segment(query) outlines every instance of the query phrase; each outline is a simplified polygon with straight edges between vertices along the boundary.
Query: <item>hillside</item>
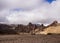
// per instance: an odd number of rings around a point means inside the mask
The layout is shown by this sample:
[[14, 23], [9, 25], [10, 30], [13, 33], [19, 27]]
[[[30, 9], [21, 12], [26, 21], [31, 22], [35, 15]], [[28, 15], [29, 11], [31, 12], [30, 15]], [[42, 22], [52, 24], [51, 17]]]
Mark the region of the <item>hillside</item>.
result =
[[10, 25], [4, 24], [0, 24], [0, 34], [17, 34], [26, 33], [34, 35], [37, 34], [49, 34], [47, 33], [52, 34], [50, 33], [55, 34], [60, 34], [60, 23], [59, 23], [56, 21], [54, 21], [54, 22], [47, 26], [44, 26], [44, 24], [34, 24], [30, 23], [27, 25], [20, 24], [18, 25]]
[[45, 31], [39, 31], [35, 33], [37, 34], [50, 34], [48, 33], [55, 34], [60, 34], [60, 23], [55, 22], [57, 23], [54, 22], [48, 26], [46, 26], [48, 27], [43, 30]]

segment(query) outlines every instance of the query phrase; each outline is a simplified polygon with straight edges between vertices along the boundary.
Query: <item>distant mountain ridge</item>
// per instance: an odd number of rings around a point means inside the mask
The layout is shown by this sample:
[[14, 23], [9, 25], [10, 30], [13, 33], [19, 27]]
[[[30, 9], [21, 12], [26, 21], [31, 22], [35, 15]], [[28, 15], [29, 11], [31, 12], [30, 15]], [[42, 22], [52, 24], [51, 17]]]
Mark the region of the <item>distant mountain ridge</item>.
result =
[[30, 23], [27, 25], [20, 24], [16, 25], [12, 24], [11, 25], [7, 24], [4, 24], [0, 23], [0, 34], [18, 34], [22, 33], [35, 34], [44, 34], [53, 33], [60, 34], [60, 23], [56, 22], [58, 21], [52, 21], [54, 22], [47, 26], [42, 25], [44, 24], [38, 25], [40, 24], [34, 24]]

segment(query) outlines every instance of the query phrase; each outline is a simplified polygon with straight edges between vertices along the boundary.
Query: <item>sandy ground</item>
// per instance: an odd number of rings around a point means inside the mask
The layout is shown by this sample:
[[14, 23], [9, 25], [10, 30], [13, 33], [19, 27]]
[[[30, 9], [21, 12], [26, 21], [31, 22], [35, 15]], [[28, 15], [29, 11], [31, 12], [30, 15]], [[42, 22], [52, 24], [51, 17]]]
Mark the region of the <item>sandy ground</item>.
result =
[[60, 35], [0, 35], [0, 43], [60, 43]]

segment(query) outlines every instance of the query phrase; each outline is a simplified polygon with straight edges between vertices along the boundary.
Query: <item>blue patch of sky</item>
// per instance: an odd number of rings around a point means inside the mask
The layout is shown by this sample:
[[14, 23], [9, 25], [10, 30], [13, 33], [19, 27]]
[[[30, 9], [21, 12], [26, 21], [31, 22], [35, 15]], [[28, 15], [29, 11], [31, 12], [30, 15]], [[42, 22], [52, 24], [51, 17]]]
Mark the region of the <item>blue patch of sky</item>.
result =
[[23, 11], [25, 9], [19, 8], [14, 8], [16, 9], [12, 9], [12, 11]]
[[53, 1], [57, 1], [55, 0], [46, 0], [46, 2], [52, 3]]

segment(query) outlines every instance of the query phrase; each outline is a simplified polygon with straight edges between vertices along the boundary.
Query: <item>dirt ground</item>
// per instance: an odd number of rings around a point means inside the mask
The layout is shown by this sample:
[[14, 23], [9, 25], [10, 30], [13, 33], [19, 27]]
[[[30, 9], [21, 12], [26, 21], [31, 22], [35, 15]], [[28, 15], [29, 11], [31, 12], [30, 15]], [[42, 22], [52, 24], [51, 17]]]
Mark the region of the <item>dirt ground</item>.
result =
[[60, 35], [0, 35], [0, 43], [60, 43]]

